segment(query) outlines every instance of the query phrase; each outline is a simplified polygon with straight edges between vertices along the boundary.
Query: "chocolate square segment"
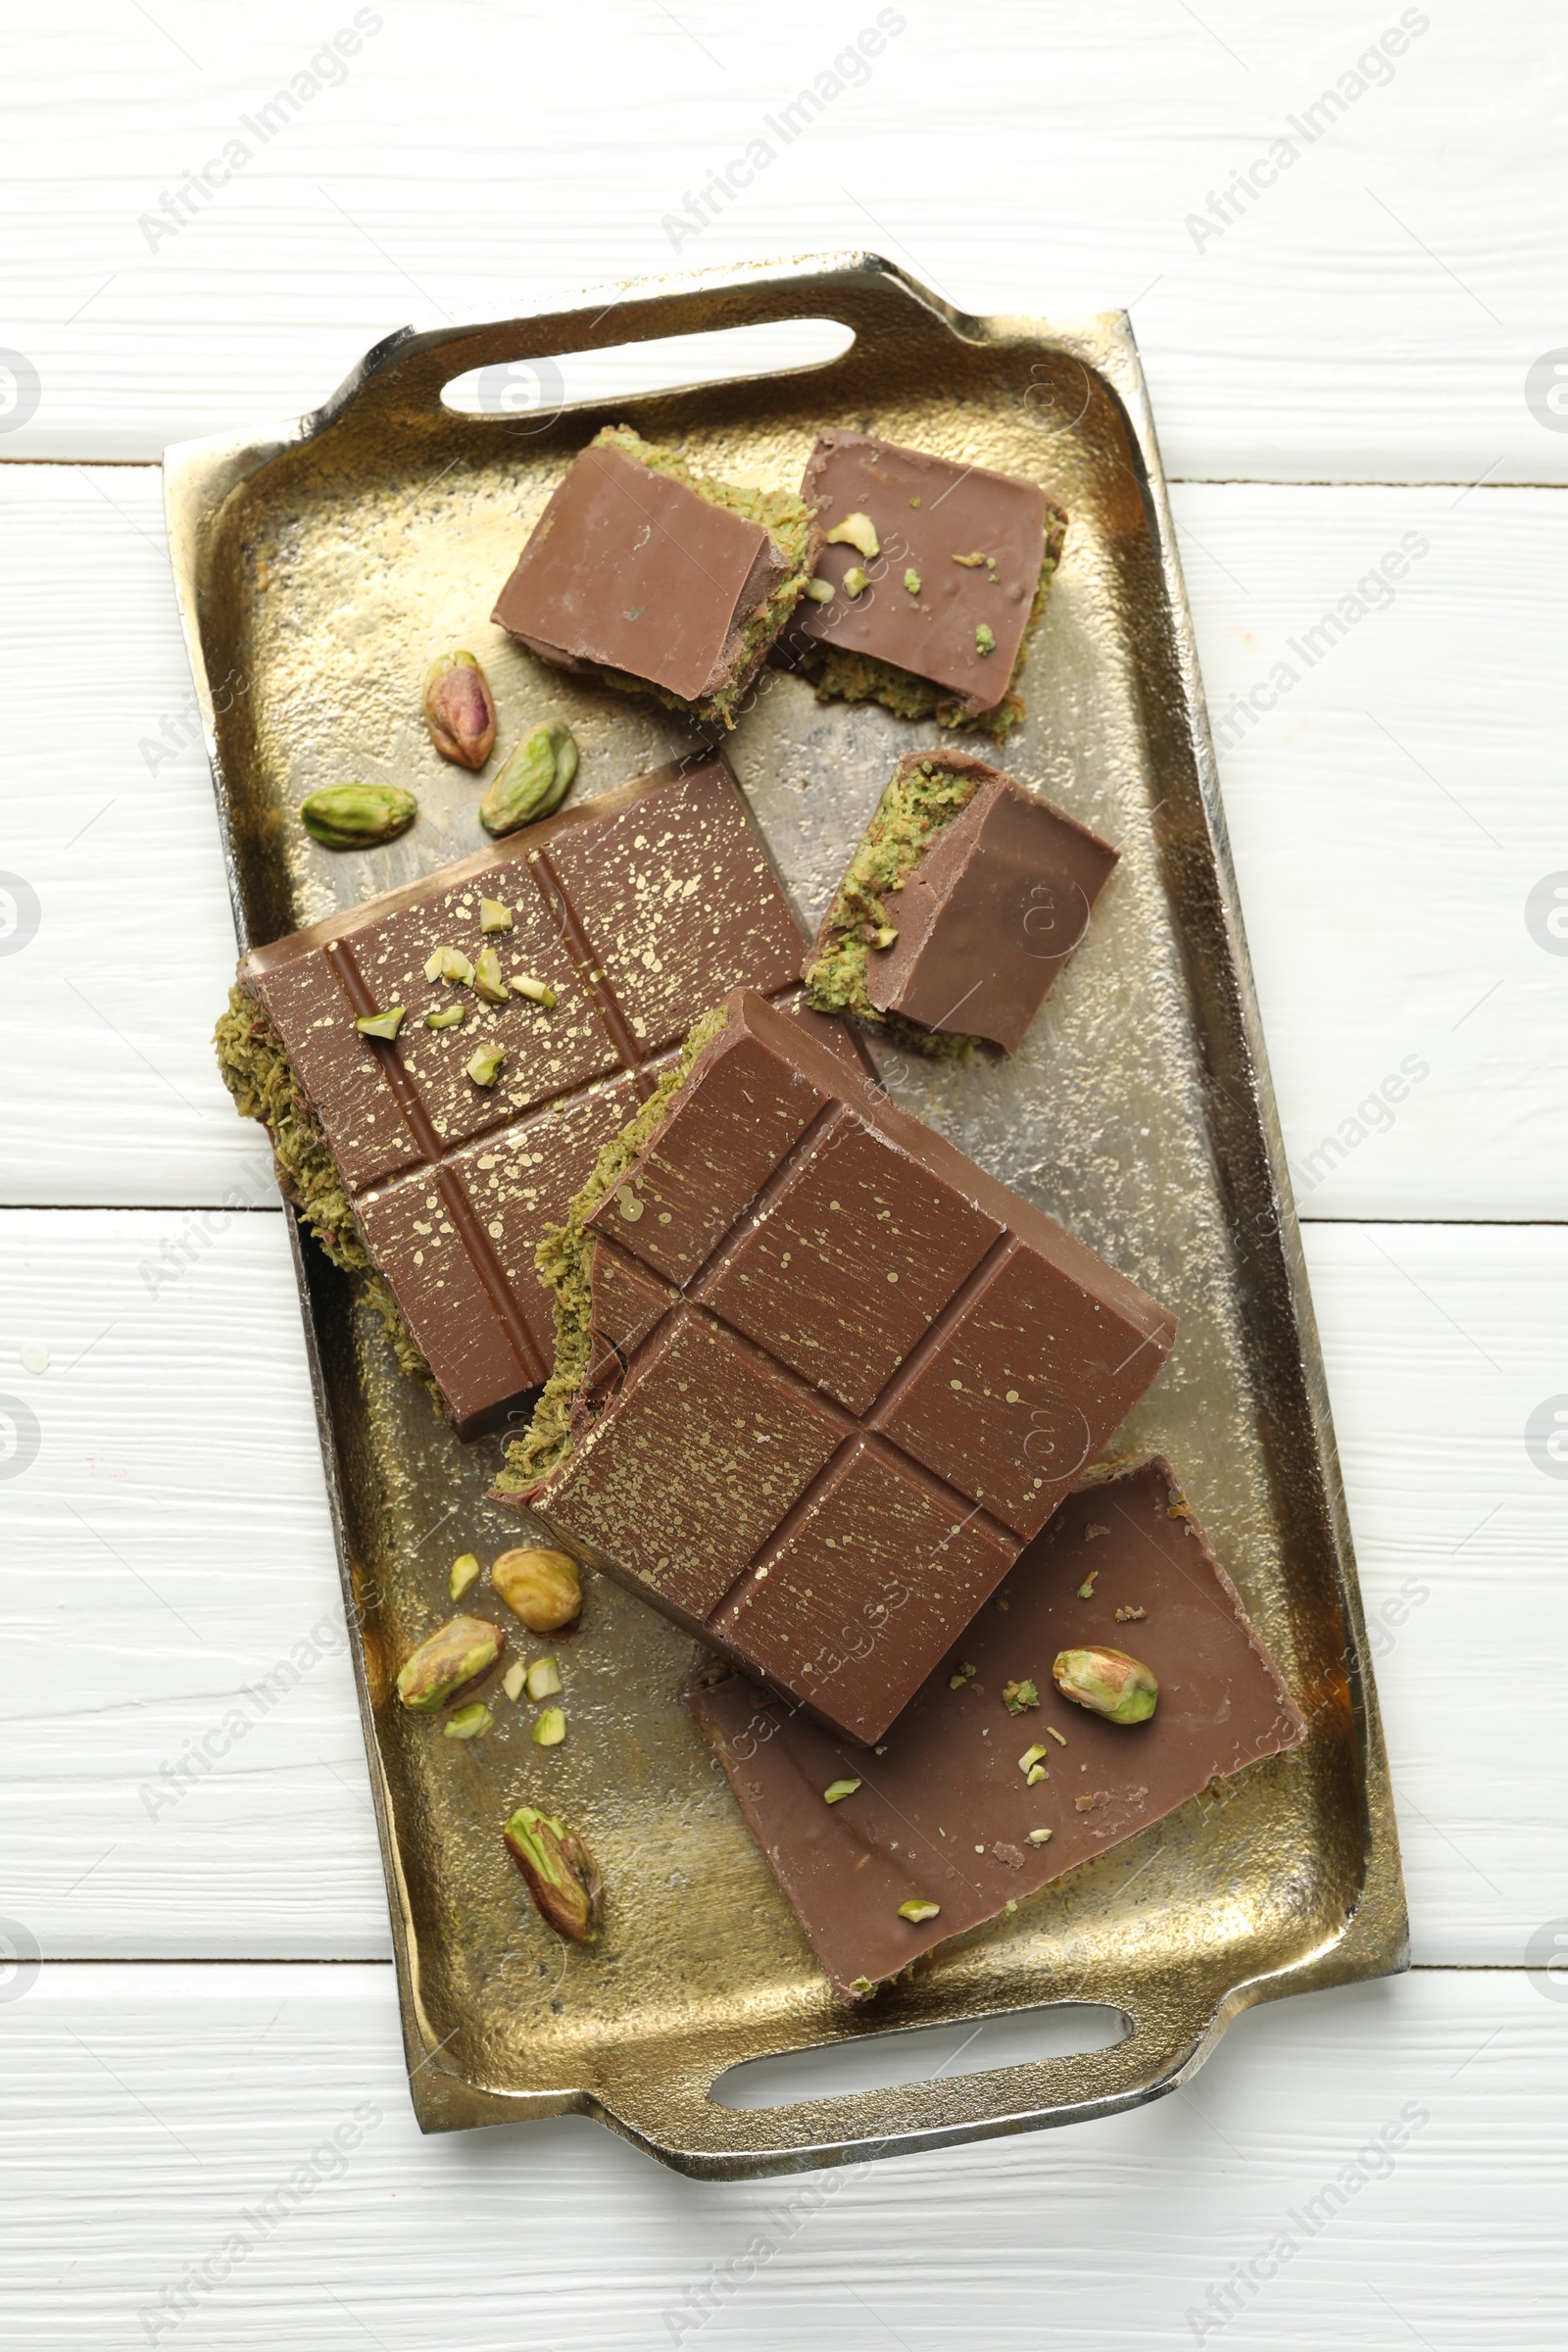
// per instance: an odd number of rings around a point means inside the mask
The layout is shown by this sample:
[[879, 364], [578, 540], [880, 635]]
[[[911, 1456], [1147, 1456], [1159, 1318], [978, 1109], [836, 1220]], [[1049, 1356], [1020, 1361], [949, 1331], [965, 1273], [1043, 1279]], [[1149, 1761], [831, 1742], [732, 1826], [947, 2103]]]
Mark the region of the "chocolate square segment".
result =
[[[1174, 1319], [1131, 1283], [923, 1125], [891, 1107], [858, 1070], [761, 999], [742, 992], [728, 1000], [726, 1027], [705, 1047], [626, 1179], [587, 1215], [601, 1348], [589, 1393], [577, 1396], [574, 1448], [528, 1497], [571, 1541], [731, 1658], [852, 1738], [873, 1743], [1154, 1377], [1174, 1342]], [[636, 1269], [641, 1289], [632, 1307], [611, 1307], [616, 1268]]]
[[[1216, 1781], [1298, 1745], [1306, 1736], [1303, 1719], [1160, 1457], [1087, 1484], [1068, 1497], [893, 1725], [882, 1752], [868, 1757], [740, 1676], [696, 1690], [692, 1706], [759, 1843], [835, 1990], [857, 1998], [945, 1939], [981, 1925], [1084, 1862], [1150, 1828]], [[1061, 1649], [1096, 1644], [1131, 1652], [1152, 1671], [1160, 1688], [1154, 1715], [1139, 1726], [1116, 1726], [1065, 1700], [1053, 1685], [1052, 1663]], [[1032, 1680], [1039, 1704], [1010, 1715], [1003, 1689]], [[898, 1915], [904, 1902], [937, 1903], [937, 1916], [912, 1923]], [[1032, 1787], [1018, 1761], [1034, 1748], [1045, 1770]], [[831, 1806], [823, 1792], [845, 1779], [858, 1786]]]
[[[942, 688], [974, 716], [995, 708], [1005, 696], [1024, 640], [1046, 558], [1051, 503], [1037, 484], [849, 430], [823, 432], [807, 466], [802, 495], [817, 505], [825, 537], [855, 514], [870, 518], [880, 551], [870, 560], [854, 544], [824, 544], [816, 573], [838, 591], [831, 603], [804, 605], [792, 625], [805, 640], [889, 664]], [[868, 572], [870, 585], [853, 598], [843, 584], [852, 567]]]
[[[684, 1031], [743, 977], [765, 995], [797, 999], [801, 934], [726, 766], [710, 755], [576, 806], [420, 881], [251, 954], [239, 977], [269, 1014], [342, 1178], [370, 1258], [390, 1285], [410, 1334], [430, 1364], [453, 1425], [470, 1436], [548, 1376], [554, 1346], [552, 1303], [534, 1269], [534, 1250], [657, 1081]], [[557, 992], [549, 1010], [519, 996], [488, 1007], [469, 987], [424, 977], [425, 960], [442, 945], [474, 959], [493, 946], [503, 974], [528, 973]], [[357, 1034], [356, 1016], [404, 1005], [398, 1040], [385, 1044]], [[481, 1088], [466, 1068], [477, 1047], [505, 1050], [499, 1083]], [[498, 899], [514, 915], [511, 931], [480, 932], [480, 897]], [[462, 1025], [431, 1031], [424, 1013], [462, 1005]]]

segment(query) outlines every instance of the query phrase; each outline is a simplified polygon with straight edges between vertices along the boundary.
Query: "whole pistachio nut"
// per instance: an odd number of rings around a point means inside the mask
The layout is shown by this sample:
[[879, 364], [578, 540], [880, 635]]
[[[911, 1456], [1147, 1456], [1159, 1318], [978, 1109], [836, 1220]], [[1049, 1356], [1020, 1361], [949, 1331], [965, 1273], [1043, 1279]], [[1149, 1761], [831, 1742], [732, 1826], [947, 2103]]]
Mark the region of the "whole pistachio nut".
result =
[[1122, 1725], [1138, 1724], [1154, 1714], [1159, 1690], [1156, 1678], [1147, 1666], [1119, 1649], [1097, 1646], [1062, 1650], [1053, 1664], [1053, 1678], [1061, 1695], [1112, 1722]]
[[536, 725], [508, 755], [480, 804], [480, 821], [491, 836], [500, 838], [553, 813], [568, 793], [578, 765], [578, 748], [570, 729], [562, 722], [552, 721]]
[[540, 1917], [564, 1939], [581, 1944], [596, 1941], [603, 1916], [603, 1892], [600, 1872], [587, 1846], [561, 1819], [524, 1804], [515, 1811], [504, 1828], [505, 1842], [523, 1877]]
[[496, 729], [496, 712], [489, 686], [479, 662], [469, 651], [457, 650], [438, 657], [427, 673], [424, 695], [424, 712], [432, 743], [443, 758], [476, 771], [483, 766], [493, 747]]
[[506, 1603], [530, 1631], [541, 1635], [555, 1632], [571, 1622], [580, 1613], [582, 1594], [577, 1565], [563, 1551], [534, 1546], [523, 1546], [507, 1550], [495, 1559], [491, 1573], [493, 1587]]
[[300, 813], [306, 831], [320, 845], [333, 850], [367, 849], [391, 842], [408, 830], [418, 813], [415, 795], [395, 786], [351, 783], [316, 791], [303, 802]]
[[491, 1622], [466, 1616], [453, 1619], [418, 1645], [398, 1673], [396, 1688], [402, 1703], [416, 1713], [435, 1713], [493, 1667], [505, 1643], [501, 1629]]

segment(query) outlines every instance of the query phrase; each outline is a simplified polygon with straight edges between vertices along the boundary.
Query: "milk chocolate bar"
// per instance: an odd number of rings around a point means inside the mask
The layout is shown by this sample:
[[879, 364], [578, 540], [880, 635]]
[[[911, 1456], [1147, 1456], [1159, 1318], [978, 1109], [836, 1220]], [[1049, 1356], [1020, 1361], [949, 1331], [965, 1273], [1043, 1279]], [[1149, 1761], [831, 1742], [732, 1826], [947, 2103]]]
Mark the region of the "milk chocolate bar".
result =
[[[839, 1993], [858, 1999], [936, 1945], [1005, 1911], [1078, 1865], [1136, 1836], [1221, 1778], [1296, 1745], [1306, 1736], [1301, 1716], [1161, 1458], [1153, 1457], [1087, 1483], [1067, 1498], [869, 1757], [739, 1676], [695, 1690], [692, 1704], [747, 1820], [821, 1964]], [[1137, 1726], [1110, 1723], [1060, 1696], [1052, 1680], [1055, 1655], [1089, 1643], [1129, 1651], [1151, 1669], [1160, 1686], [1153, 1716]], [[930, 1916], [902, 1917], [906, 1903]]]
[[[849, 430], [832, 429], [821, 435], [807, 466], [802, 491], [826, 534], [815, 576], [834, 590], [831, 601], [804, 603], [789, 627], [789, 653], [816, 684], [819, 699], [875, 700], [902, 715], [1004, 736], [1025, 713], [1015, 683], [1029, 634], [1042, 614], [1065, 538], [1068, 515], [1036, 484]], [[855, 521], [858, 515], [871, 524], [876, 553]], [[858, 533], [853, 540], [833, 541], [841, 524]]]
[[644, 689], [702, 719], [733, 726], [737, 704], [805, 588], [815, 558], [818, 536], [808, 508], [793, 494], [733, 487], [695, 473], [676, 453], [645, 442], [628, 427], [606, 427], [576, 459], [550, 499], [498, 601], [492, 618], [551, 664], [600, 676], [610, 684]]
[[[802, 936], [724, 762], [710, 757], [654, 773], [246, 956], [220, 1044], [225, 1077], [245, 1110], [268, 1121], [285, 1184], [338, 1262], [376, 1270], [378, 1301], [407, 1367], [428, 1369], [453, 1426], [469, 1436], [548, 1376], [554, 1351], [551, 1300], [533, 1265], [540, 1237], [562, 1218], [604, 1149], [653, 1091], [697, 1013], [739, 983], [796, 1006]], [[447, 948], [472, 967], [492, 949], [505, 993], [490, 1004], [473, 984], [426, 973], [427, 962]], [[356, 1017], [404, 1007], [395, 1041], [359, 1033]], [[474, 1056], [504, 1054], [493, 1084], [474, 1077]], [[511, 915], [510, 929], [483, 930], [485, 899]], [[548, 1006], [514, 989], [516, 974], [555, 999]]]
[[686, 1065], [573, 1206], [554, 1277], [560, 1301], [558, 1369], [496, 1492], [521, 1500], [668, 1616], [853, 1739], [875, 1741], [1154, 1377], [1172, 1347], [1175, 1320], [1135, 1285], [923, 1124], [890, 1106], [871, 1082], [755, 994], [737, 992], [687, 1041]]
[[1045, 996], [1087, 929], [1094, 904], [1117, 860], [1118, 852], [1014, 778], [961, 752], [940, 750], [907, 755], [901, 762], [850, 862], [804, 969], [811, 1004], [892, 1030], [901, 1041], [927, 1054], [966, 1054], [981, 1040], [1014, 1053]]

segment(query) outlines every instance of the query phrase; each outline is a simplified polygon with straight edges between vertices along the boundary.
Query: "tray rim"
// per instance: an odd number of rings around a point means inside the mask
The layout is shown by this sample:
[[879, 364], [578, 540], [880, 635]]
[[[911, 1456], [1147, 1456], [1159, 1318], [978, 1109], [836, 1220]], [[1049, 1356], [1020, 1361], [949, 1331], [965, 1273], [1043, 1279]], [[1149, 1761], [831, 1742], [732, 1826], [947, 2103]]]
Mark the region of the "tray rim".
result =
[[[206, 557], [227, 500], [274, 461], [326, 434], [352, 407], [384, 407], [394, 416], [406, 373], [443, 383], [502, 355], [514, 360], [791, 316], [834, 315], [830, 289], [869, 290], [923, 313], [922, 327], [972, 344], [1026, 342], [1071, 360], [1106, 384], [1122, 407], [1148, 514], [1209, 858], [1215, 880], [1291, 1313], [1294, 1321], [1346, 1635], [1345, 1658], [1360, 1780], [1363, 1877], [1359, 1896], [1339, 1933], [1285, 1966], [1247, 1977], [1195, 2008], [1135, 2082], [1110, 2082], [1087, 2058], [1136, 2057], [1137, 2034], [1100, 2053], [949, 2080], [995, 2086], [986, 2112], [878, 2132], [842, 2130], [846, 2108], [870, 2116], [874, 2092], [747, 2111], [756, 2144], [706, 2146], [614, 2108], [593, 2090], [518, 2091], [481, 2083], [448, 2064], [419, 1993], [416, 1944], [360, 1642], [350, 1642], [388, 1896], [411, 2095], [421, 2130], [443, 2131], [568, 2113], [589, 2114], [658, 2160], [695, 2178], [756, 2178], [925, 2149], [1117, 2113], [1170, 2093], [1197, 2073], [1235, 2015], [1260, 2001], [1398, 1972], [1408, 1966], [1408, 1935], [1390, 1776], [1324, 1370], [1246, 938], [1196, 647], [1148, 389], [1128, 314], [1117, 310], [1064, 320], [964, 315], [877, 253], [854, 251], [685, 275], [640, 279], [567, 296], [526, 318], [417, 332], [405, 326], [375, 344], [320, 408], [275, 425], [170, 445], [163, 458], [171, 564], [214, 783], [227, 885], [241, 953], [252, 947], [230, 780], [218, 734], [202, 631], [202, 585]], [[288, 1223], [345, 1609], [356, 1618], [346, 1506], [312, 1298], [312, 1275], [297, 1219]], [[827, 373], [839, 361], [701, 384], [703, 394]], [[1087, 2096], [1044, 2096], [1067, 2066], [1103, 2078]], [[868, 2017], [853, 2038], [924, 2030], [940, 2018], [877, 2026]], [[628, 415], [682, 395], [678, 385], [613, 403]], [[982, 2018], [1073, 2004], [1061, 2002], [996, 2004]], [[793, 2052], [836, 2046], [841, 2035], [791, 2040]], [[796, 2119], [807, 2136], [766, 2131], [766, 2119]], [[738, 316], [717, 321], [707, 314], [729, 298]], [[1113, 1992], [1073, 1996], [1117, 2006]], [[829, 2128], [812, 2135], [813, 2108]]]

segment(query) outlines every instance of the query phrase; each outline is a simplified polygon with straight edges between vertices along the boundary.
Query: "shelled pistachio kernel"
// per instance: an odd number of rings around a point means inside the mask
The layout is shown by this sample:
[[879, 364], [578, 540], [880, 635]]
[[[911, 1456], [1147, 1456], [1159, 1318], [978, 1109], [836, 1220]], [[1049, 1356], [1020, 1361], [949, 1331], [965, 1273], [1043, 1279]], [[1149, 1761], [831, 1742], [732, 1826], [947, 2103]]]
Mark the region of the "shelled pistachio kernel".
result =
[[874, 523], [866, 514], [857, 511], [844, 518], [825, 533], [824, 545], [851, 545], [868, 562], [880, 554], [880, 543]]
[[509, 931], [514, 928], [514, 919], [511, 909], [502, 903], [482, 896], [480, 902], [480, 931], [486, 934]]
[[304, 800], [299, 813], [307, 833], [321, 846], [335, 850], [360, 849], [382, 846], [401, 836], [415, 821], [418, 812], [415, 796], [399, 787], [352, 783], [319, 789]]
[[975, 642], [978, 653], [983, 656], [988, 655], [995, 650], [996, 640], [994, 633], [988, 624], [981, 622], [975, 628]]
[[525, 1682], [528, 1698], [536, 1702], [560, 1694], [564, 1687], [558, 1662], [552, 1655], [532, 1662], [526, 1668]]
[[466, 1074], [478, 1086], [487, 1088], [496, 1084], [507, 1057], [505, 1049], [478, 1049], [465, 1066]]
[[465, 1019], [466, 1007], [460, 1004], [438, 1010], [427, 1011], [423, 1017], [425, 1026], [430, 1030], [443, 1031], [461, 1025]]
[[1063, 1696], [1118, 1725], [1131, 1726], [1147, 1720], [1154, 1713], [1158, 1696], [1158, 1682], [1149, 1667], [1121, 1650], [1099, 1646], [1062, 1650], [1053, 1664], [1053, 1678]]
[[458, 1601], [480, 1574], [480, 1564], [473, 1552], [465, 1552], [454, 1559], [449, 1578], [449, 1592], [453, 1601]]
[[514, 1702], [520, 1700], [525, 1685], [526, 1667], [520, 1660], [509, 1667], [503, 1679], [502, 1687], [509, 1698]]
[[493, 745], [497, 723], [494, 703], [481, 665], [470, 652], [459, 650], [437, 657], [427, 672], [424, 695], [424, 712], [431, 741], [443, 758], [472, 769], [483, 767]]
[[474, 962], [473, 988], [476, 995], [486, 1004], [493, 1006], [500, 1006], [510, 1001], [510, 991], [501, 971], [499, 956], [494, 947], [484, 947]]
[[486, 1620], [459, 1617], [440, 1628], [416, 1647], [397, 1674], [396, 1689], [401, 1702], [415, 1712], [435, 1713], [445, 1706], [462, 1689], [492, 1669], [505, 1643], [500, 1628]]
[[868, 573], [859, 564], [849, 568], [844, 577], [843, 586], [846, 595], [853, 599], [858, 598], [870, 584]]
[[430, 982], [443, 981], [471, 986], [474, 978], [474, 967], [469, 958], [459, 949], [450, 945], [442, 945], [435, 949], [423, 966], [424, 976]]
[[532, 1633], [544, 1636], [558, 1631], [578, 1616], [582, 1605], [581, 1582], [575, 1562], [566, 1553], [544, 1546], [526, 1545], [504, 1550], [491, 1565], [492, 1584], [503, 1600]]
[[360, 1016], [355, 1020], [355, 1028], [361, 1035], [389, 1042], [396, 1039], [405, 1017], [405, 1007], [398, 1005], [370, 1014]]
[[838, 1803], [854, 1793], [862, 1786], [861, 1781], [858, 1779], [840, 1779], [831, 1783], [823, 1791], [824, 1801], [830, 1805]]
[[455, 1711], [442, 1728], [445, 1738], [457, 1740], [470, 1740], [484, 1736], [493, 1725], [493, 1715], [487, 1704], [481, 1700], [469, 1701]]
[[561, 1744], [566, 1737], [566, 1719], [563, 1710], [556, 1707], [548, 1707], [542, 1710], [533, 1727], [532, 1738], [535, 1744], [545, 1747]]
[[832, 583], [825, 579], [817, 577], [808, 582], [804, 591], [805, 596], [814, 603], [823, 604], [831, 602], [835, 593]]
[[910, 1899], [898, 1906], [898, 1916], [913, 1924], [920, 1924], [939, 1915], [941, 1907], [938, 1903], [926, 1900]]

